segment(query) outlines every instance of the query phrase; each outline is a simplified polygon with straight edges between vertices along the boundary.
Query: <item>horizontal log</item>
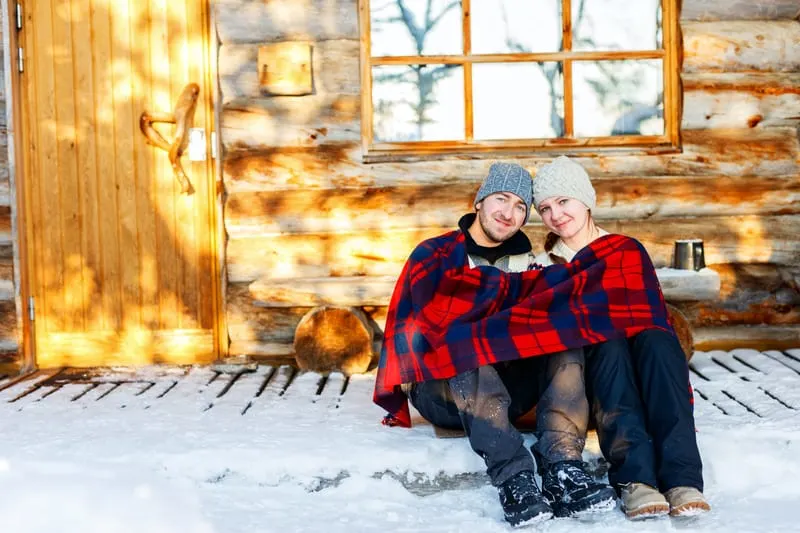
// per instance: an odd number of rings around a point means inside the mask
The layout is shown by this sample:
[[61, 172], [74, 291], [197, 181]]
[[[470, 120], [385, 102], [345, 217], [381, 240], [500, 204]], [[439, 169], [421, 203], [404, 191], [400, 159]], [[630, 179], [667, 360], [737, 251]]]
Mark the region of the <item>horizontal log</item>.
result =
[[[473, 210], [473, 201], [481, 180], [477, 175], [441, 183], [386, 187], [268, 191], [232, 192], [226, 202], [226, 227], [230, 235], [237, 236], [255, 233], [329, 232], [347, 230], [383, 230], [433, 226], [440, 227], [455, 226], [462, 215]], [[795, 176], [761, 178], [755, 177], [669, 177], [614, 177], [593, 179], [599, 203], [592, 214], [599, 220], [734, 215], [800, 214], [800, 180]]]
[[231, 357], [247, 356], [248, 360], [294, 363], [294, 348], [292, 343], [274, 343], [254, 341], [231, 341], [229, 348], [229, 353]]
[[15, 354], [18, 349], [18, 338], [16, 305], [13, 299], [0, 301], [0, 353], [11, 354]]
[[754, 325], [752, 326], [735, 326], [712, 328], [695, 328], [694, 333], [695, 349], [704, 351], [717, 350], [748, 349], [754, 349], [759, 351], [792, 349], [800, 346], [800, 326], [776, 326]]
[[682, 129], [709, 129], [790, 126], [796, 126], [800, 121], [800, 73], [694, 73], [683, 75], [684, 98], [682, 124]]
[[[397, 276], [412, 249], [423, 240], [443, 233], [452, 228], [426, 228], [418, 229], [299, 234], [267, 234], [248, 237], [233, 237], [228, 241], [227, 260], [229, 282], [246, 282], [258, 279], [290, 279], [314, 277], [373, 276]], [[744, 216], [709, 217], [661, 220], [604, 221], [601, 226], [610, 232], [626, 234], [639, 239], [647, 249], [657, 267], [668, 266], [671, 262], [675, 239], [700, 238], [705, 240], [706, 264], [727, 263], [771, 263], [789, 265], [800, 262], [800, 215], [766, 217]], [[523, 229], [537, 249], [541, 247], [546, 231], [540, 224], [530, 224]]]
[[[693, 333], [695, 350], [707, 351], [714, 350], [755, 349], [760, 351], [771, 350], [783, 350], [797, 348], [800, 344], [800, 326], [777, 326], [756, 325], [752, 326], [736, 326], [713, 328], [694, 328]], [[255, 360], [267, 362], [290, 362], [293, 358], [293, 348], [291, 343], [287, 344], [261, 343], [255, 342], [240, 342], [231, 344], [231, 354], [244, 354]], [[379, 351], [381, 343], [377, 342], [374, 349]]]
[[[231, 341], [235, 343], [261, 343], [282, 345], [293, 343], [295, 329], [304, 315], [309, 311], [311, 307], [267, 307], [254, 298], [250, 291], [249, 284], [233, 283], [228, 285], [228, 293], [226, 302], [228, 330]], [[362, 309], [376, 329], [382, 331], [385, 324], [386, 307], [367, 306]]]
[[[295, 147], [337, 142], [360, 142], [360, 96], [352, 94], [318, 94], [300, 98], [238, 98], [225, 104], [222, 115], [221, 137], [227, 150], [248, 149], [261, 149], [279, 146]], [[712, 129], [795, 126], [800, 122], [800, 73], [695, 73], [684, 75], [684, 99], [682, 127], [686, 129]]]
[[386, 276], [376, 277], [362, 276], [360, 277], [341, 277], [277, 280], [258, 280], [249, 285], [249, 295], [258, 306], [267, 307], [290, 308], [301, 306], [310, 307], [326, 305], [351, 307], [372, 306], [388, 306], [397, 280], [396, 276]]
[[216, 24], [217, 32], [222, 43], [259, 43], [292, 40], [310, 40], [359, 39], [358, 12], [358, 0], [271, 0], [267, 1], [239, 0], [217, 0], [215, 4], [216, 8]]
[[13, 256], [13, 244], [11, 222], [11, 209], [9, 206], [0, 204], [0, 279], [13, 279], [13, 272], [9, 272], [8, 265], [10, 265], [10, 260]]
[[248, 284], [228, 284], [226, 298], [226, 316], [228, 328], [228, 333], [232, 342], [239, 342], [292, 343], [295, 329], [301, 318], [308, 312], [308, 308], [284, 308], [277, 311], [270, 309], [258, 304], [249, 291]]
[[800, 266], [782, 266], [771, 264], [714, 264], [714, 270], [719, 273], [721, 282], [720, 298], [715, 301], [684, 303], [678, 305], [695, 327], [715, 327], [746, 324], [760, 324], [777, 325], [800, 324]]
[[[778, 325], [800, 325], [800, 272], [797, 267], [784, 267], [768, 264], [716, 264], [713, 270], [721, 276], [721, 291], [718, 299], [693, 302], [678, 302], [673, 296], [669, 300], [684, 313], [694, 328], [703, 328], [755, 324]], [[382, 331], [385, 325], [387, 293], [377, 295], [376, 286], [382, 284], [385, 291], [391, 291], [395, 278], [375, 279], [361, 277], [361, 285], [355, 285], [356, 291], [367, 285], [363, 299], [354, 298], [350, 292], [327, 292], [323, 298], [301, 290], [312, 285], [309, 279], [294, 283], [294, 290], [284, 281], [276, 280], [269, 283], [233, 284], [229, 286], [228, 313], [229, 332], [232, 341], [284, 345], [291, 344], [296, 326], [310, 307], [281, 307], [294, 299], [298, 305], [338, 302], [350, 305], [362, 303], [382, 304], [364, 308], [377, 331]], [[317, 287], [332, 287], [337, 283], [342, 287], [354, 282], [337, 278], [329, 278], [317, 281]], [[662, 285], [666, 278], [662, 273]]]
[[682, 24], [684, 57], [683, 72], [719, 71], [726, 72], [761, 71], [782, 72], [800, 72], [800, 23], [793, 20], [786, 21], [733, 21], [711, 22], [689, 22]]
[[[359, 48], [359, 40], [329, 40], [312, 43], [312, 75], [315, 94], [343, 94], [360, 95]], [[223, 105], [234, 100], [244, 98], [259, 98], [263, 96], [258, 79], [258, 44], [250, 45], [224, 45], [219, 48], [219, 74]], [[304, 98], [302, 97], [275, 97], [279, 98]]]
[[796, 0], [682, 0], [681, 21], [709, 21], [732, 20], [765, 20], [796, 19], [800, 14], [800, 7]]
[[[224, 161], [223, 172], [227, 191], [231, 193], [244, 190], [320, 189], [350, 187], [381, 187], [430, 183], [456, 183], [465, 178], [479, 182], [487, 173], [492, 160], [451, 158], [445, 160], [365, 164], [361, 163], [361, 149], [358, 143], [329, 143], [310, 147], [283, 147], [253, 151], [243, 150], [228, 152]], [[594, 177], [645, 176], [783, 176], [800, 174], [800, 144], [796, 128], [780, 128], [715, 130], [692, 130], [683, 133], [683, 150], [680, 154], [635, 156], [607, 155], [574, 158]], [[525, 157], [512, 159], [532, 171], [552, 159], [544, 157]]]
[[[259, 280], [249, 285], [249, 292], [256, 305], [265, 307], [330, 306], [360, 307], [365, 306], [388, 306], [396, 283], [396, 276], [383, 276], [381, 277], [352, 277], [274, 280]], [[704, 269], [700, 272], [665, 269], [656, 270], [665, 298], [671, 301], [688, 301], [714, 299], [719, 295], [720, 285], [719, 275], [711, 269]]]
[[263, 148], [279, 146], [304, 146], [343, 141], [358, 142], [360, 138], [360, 95], [312, 95], [300, 98], [275, 98], [241, 99], [235, 100], [225, 105], [222, 112], [221, 134], [224, 145], [228, 150], [235, 150], [241, 147], [249, 149], [256, 147]]

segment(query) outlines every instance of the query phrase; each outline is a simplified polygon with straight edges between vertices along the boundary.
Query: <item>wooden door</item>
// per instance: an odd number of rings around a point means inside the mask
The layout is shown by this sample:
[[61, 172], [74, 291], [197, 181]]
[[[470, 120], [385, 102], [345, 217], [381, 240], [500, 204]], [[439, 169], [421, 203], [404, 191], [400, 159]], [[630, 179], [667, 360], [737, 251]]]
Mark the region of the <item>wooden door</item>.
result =
[[[36, 360], [39, 367], [208, 362], [217, 358], [220, 350], [220, 274], [217, 231], [218, 205], [210, 141], [213, 115], [208, 2], [201, 0], [26, 0], [19, 42], [24, 48], [24, 69], [20, 77], [21, 116], [23, 219], [27, 277], [35, 311], [33, 326]], [[206, 161], [180, 160], [196, 192], [183, 195], [165, 151], [146, 143], [138, 125], [142, 111], [171, 112], [181, 91], [191, 82], [201, 87], [193, 125], [206, 131]], [[160, 131], [170, 140], [175, 127], [166, 124]]]

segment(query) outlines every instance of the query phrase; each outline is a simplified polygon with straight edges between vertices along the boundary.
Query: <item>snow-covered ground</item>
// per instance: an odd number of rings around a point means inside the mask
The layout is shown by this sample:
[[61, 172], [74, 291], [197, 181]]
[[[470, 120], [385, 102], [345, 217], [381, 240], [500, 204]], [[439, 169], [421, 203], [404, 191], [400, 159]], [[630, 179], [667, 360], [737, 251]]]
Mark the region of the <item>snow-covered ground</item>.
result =
[[[381, 410], [371, 403], [373, 376], [353, 377], [342, 395], [343, 377], [334, 375], [321, 388], [319, 375], [301, 374], [286, 388], [290, 373], [283, 367], [263, 387], [272, 369], [263, 366], [232, 381], [232, 374], [217, 375], [212, 368], [194, 368], [185, 377], [180, 369], [143, 369], [132, 375], [110, 374], [101, 385], [67, 384], [60, 388], [42, 387], [10, 404], [32, 384], [28, 382], [0, 391], [0, 528], [7, 533], [191, 533], [453, 531], [507, 531], [496, 493], [482, 474], [482, 464], [463, 439], [437, 439], [429, 425], [420, 422], [410, 430], [380, 426]], [[745, 351], [697, 353], [693, 360], [698, 436], [705, 466], [706, 491], [714, 512], [694, 519], [662, 519], [630, 524], [618, 510], [595, 521], [552, 520], [534, 529], [553, 532], [596, 531], [800, 532], [800, 350], [764, 353]], [[585, 458], [597, 460], [597, 442], [590, 439]]]

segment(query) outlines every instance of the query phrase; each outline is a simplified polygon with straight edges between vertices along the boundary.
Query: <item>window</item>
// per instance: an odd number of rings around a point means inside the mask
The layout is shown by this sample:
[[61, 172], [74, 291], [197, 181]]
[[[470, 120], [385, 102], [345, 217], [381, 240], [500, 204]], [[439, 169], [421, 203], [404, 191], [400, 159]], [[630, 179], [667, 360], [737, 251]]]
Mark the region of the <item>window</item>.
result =
[[673, 151], [678, 147], [679, 109], [677, 46], [677, 0], [361, 0], [362, 136], [365, 161], [399, 160], [440, 154], [527, 153], [533, 150], [557, 150], [561, 152], [601, 152], [607, 150]]

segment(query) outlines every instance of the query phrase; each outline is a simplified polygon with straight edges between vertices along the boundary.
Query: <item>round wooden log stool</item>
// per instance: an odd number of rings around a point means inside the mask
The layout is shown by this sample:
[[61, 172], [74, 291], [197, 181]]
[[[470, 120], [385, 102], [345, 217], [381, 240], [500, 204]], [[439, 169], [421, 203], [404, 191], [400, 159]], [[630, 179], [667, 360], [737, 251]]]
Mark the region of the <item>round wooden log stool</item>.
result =
[[360, 309], [349, 307], [340, 307], [324, 306], [313, 309], [302, 318], [295, 331], [294, 346], [296, 360], [300, 369], [322, 373], [341, 372], [348, 375], [366, 372], [373, 357], [372, 343], [373, 339], [373, 332], [364, 313]]
[[692, 328], [684, 313], [671, 304], [667, 303], [666, 305], [671, 322], [676, 333], [680, 344], [684, 352], [687, 362], [692, 358], [694, 350], [694, 344]]

